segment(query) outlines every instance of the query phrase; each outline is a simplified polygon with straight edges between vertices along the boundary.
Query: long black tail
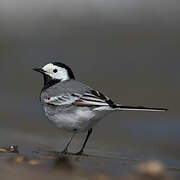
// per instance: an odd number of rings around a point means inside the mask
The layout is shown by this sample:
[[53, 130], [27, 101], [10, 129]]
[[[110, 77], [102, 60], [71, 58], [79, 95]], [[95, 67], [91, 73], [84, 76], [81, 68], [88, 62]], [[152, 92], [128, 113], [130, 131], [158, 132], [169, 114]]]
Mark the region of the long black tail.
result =
[[128, 106], [118, 105], [114, 108], [121, 111], [148, 111], [159, 112], [163, 112], [168, 111], [168, 109], [162, 108], [152, 108], [141, 106]]

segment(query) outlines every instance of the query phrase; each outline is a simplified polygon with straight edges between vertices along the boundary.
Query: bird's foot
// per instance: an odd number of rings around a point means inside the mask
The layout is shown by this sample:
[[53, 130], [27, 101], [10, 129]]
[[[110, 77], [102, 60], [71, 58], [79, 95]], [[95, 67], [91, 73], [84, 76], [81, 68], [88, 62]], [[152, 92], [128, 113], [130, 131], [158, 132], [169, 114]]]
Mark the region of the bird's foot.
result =
[[89, 156], [87, 154], [83, 153], [83, 150], [80, 150], [80, 151], [76, 153], [72, 153], [73, 155], [80, 156]]
[[74, 154], [80, 156], [83, 154], [83, 151], [81, 150], [78, 152]]
[[69, 153], [66, 147], [62, 152], [61, 150], [61, 155], [68, 155]]

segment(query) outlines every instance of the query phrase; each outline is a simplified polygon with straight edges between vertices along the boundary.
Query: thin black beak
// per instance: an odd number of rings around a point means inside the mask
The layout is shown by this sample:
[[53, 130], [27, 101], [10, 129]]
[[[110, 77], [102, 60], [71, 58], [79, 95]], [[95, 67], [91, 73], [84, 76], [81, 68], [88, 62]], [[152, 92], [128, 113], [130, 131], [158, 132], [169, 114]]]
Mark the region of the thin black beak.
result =
[[34, 71], [44, 74], [45, 72], [43, 69], [39, 68], [33, 68]]

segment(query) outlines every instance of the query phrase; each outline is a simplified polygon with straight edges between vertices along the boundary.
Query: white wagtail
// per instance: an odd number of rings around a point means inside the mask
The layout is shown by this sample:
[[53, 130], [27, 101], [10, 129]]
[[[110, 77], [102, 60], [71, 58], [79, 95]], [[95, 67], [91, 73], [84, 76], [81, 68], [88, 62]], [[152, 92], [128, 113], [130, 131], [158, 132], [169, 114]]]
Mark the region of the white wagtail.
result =
[[111, 112], [116, 111], [132, 110], [135, 111], [165, 111], [168, 109], [158, 108], [148, 108], [141, 106], [136, 107], [130, 106], [124, 106], [119, 104], [115, 104], [112, 100], [98, 91], [93, 89], [86, 85], [76, 80], [72, 71], [71, 68], [64, 64], [59, 62], [53, 62], [46, 65], [42, 68], [35, 68], [34, 70], [43, 74], [44, 80], [44, 86], [41, 91], [40, 98], [44, 112], [48, 119], [55, 124], [57, 128], [63, 129], [67, 131], [72, 132], [72, 136], [70, 140], [67, 144], [63, 152], [64, 153], [68, 153], [68, 148], [75, 134], [79, 132], [88, 132], [82, 147], [78, 153], [75, 154], [79, 155], [82, 154], [89, 137], [92, 132], [92, 128], [105, 116]]

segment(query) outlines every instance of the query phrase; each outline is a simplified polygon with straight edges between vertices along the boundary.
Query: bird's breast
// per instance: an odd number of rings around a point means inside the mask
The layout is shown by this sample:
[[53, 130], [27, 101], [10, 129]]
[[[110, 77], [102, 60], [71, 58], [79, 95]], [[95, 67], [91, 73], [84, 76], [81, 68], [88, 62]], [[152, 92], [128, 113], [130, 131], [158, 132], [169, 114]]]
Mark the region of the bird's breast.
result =
[[61, 108], [53, 109], [52, 111], [51, 107], [45, 106], [43, 107], [46, 117], [47, 115], [48, 119], [56, 125], [56, 127], [64, 129], [68, 131], [75, 131], [73, 130], [82, 131], [86, 131], [92, 127], [95, 122], [96, 113], [93, 111], [88, 107], [77, 107]]

